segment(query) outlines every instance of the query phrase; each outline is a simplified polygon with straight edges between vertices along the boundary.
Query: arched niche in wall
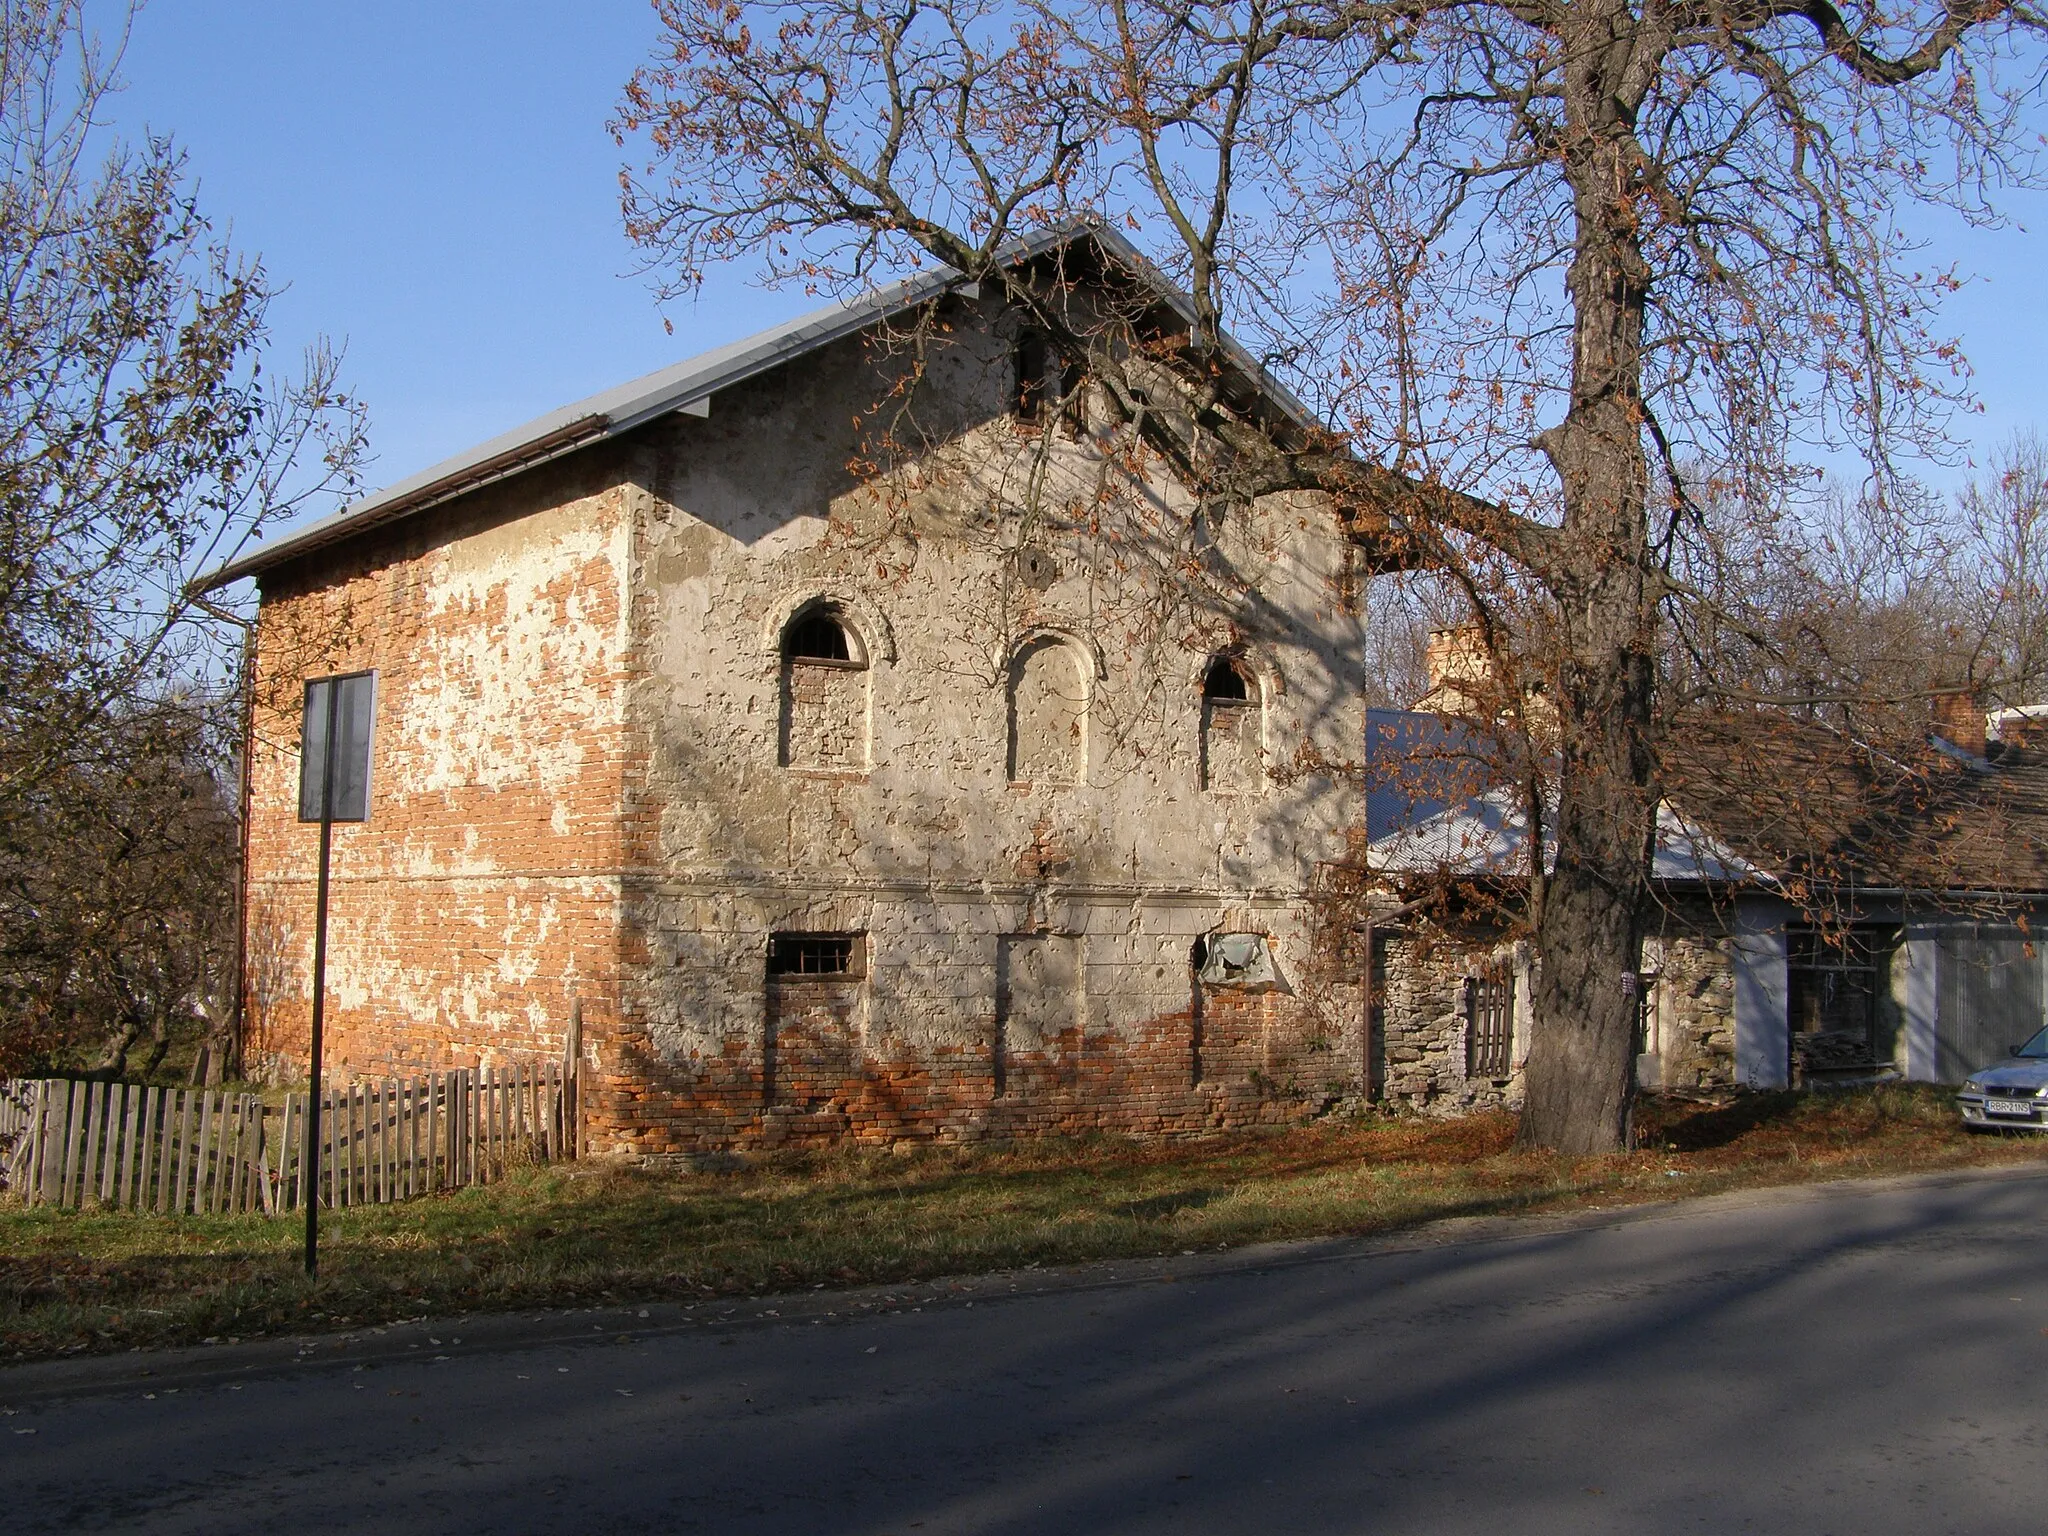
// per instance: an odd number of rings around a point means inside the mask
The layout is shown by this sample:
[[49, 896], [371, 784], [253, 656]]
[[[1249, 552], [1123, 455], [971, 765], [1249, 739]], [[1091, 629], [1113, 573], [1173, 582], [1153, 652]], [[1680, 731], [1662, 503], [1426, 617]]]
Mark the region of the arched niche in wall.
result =
[[788, 767], [847, 773], [865, 773], [870, 763], [871, 672], [869, 643], [843, 603], [822, 597], [799, 606], [782, 627], [778, 643], [780, 692], [779, 762]]
[[1261, 678], [1240, 653], [1224, 651], [1211, 657], [1202, 675], [1200, 707], [1200, 772], [1203, 789], [1221, 792], [1254, 792], [1264, 786], [1265, 687]]
[[1078, 784], [1087, 776], [1088, 712], [1096, 670], [1089, 650], [1069, 635], [1039, 630], [1025, 637], [1013, 654], [1007, 672], [1007, 759], [1009, 781], [1020, 784]]

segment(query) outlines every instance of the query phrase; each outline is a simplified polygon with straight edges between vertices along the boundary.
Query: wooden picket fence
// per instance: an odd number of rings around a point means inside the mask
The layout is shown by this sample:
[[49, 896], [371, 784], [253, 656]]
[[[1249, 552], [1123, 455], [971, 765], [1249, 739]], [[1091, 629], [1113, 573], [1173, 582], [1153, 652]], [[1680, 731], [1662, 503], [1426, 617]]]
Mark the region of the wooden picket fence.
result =
[[[309, 1175], [307, 1094], [287, 1094], [281, 1104], [216, 1089], [163, 1089], [121, 1084], [47, 1080], [0, 1084], [0, 1168], [7, 1188], [33, 1204], [106, 1207], [162, 1213], [261, 1212], [279, 1214], [303, 1207]], [[322, 1093], [320, 1199], [328, 1207], [390, 1202], [497, 1179], [518, 1164], [574, 1158], [579, 1150], [576, 1074], [561, 1062], [393, 1079], [361, 1079]]]

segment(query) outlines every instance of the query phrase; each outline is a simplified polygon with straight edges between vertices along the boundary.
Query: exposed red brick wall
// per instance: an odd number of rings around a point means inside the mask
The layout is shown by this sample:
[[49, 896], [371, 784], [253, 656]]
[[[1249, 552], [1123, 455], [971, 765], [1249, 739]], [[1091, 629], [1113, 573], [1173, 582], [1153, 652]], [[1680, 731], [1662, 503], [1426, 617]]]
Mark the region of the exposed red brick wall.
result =
[[330, 915], [327, 1063], [338, 1073], [371, 1073], [559, 1055], [572, 1002], [582, 1001], [587, 1034], [600, 1040], [616, 1007], [627, 659], [622, 610], [627, 501], [613, 465], [596, 456], [476, 494], [409, 527], [405, 539], [365, 544], [267, 580], [259, 625], [249, 853], [248, 1052], [293, 1076], [305, 1073], [318, 828], [296, 821], [300, 699], [305, 678], [364, 669], [378, 673], [370, 821], [335, 827]]

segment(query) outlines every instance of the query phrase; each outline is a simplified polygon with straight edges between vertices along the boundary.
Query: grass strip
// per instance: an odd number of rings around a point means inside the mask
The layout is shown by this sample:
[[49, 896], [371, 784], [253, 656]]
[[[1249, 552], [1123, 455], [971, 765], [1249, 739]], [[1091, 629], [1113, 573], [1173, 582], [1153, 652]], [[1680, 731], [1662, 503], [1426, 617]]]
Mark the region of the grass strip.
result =
[[59, 1211], [0, 1200], [0, 1360], [343, 1329], [430, 1313], [487, 1311], [877, 1283], [1314, 1236], [1376, 1234], [1450, 1217], [1549, 1211], [1808, 1181], [2043, 1160], [2048, 1141], [1968, 1136], [1957, 1122], [1949, 1091], [1913, 1084], [1814, 1094], [1750, 1094], [1718, 1106], [1645, 1101], [1634, 1153], [1573, 1159], [1515, 1149], [1513, 1119], [1496, 1113], [1449, 1120], [1372, 1117], [1194, 1142], [1138, 1142], [1112, 1138], [774, 1155], [737, 1172], [695, 1173], [596, 1163], [525, 1169], [499, 1185], [323, 1217], [323, 1275], [312, 1285], [302, 1275], [297, 1220]]

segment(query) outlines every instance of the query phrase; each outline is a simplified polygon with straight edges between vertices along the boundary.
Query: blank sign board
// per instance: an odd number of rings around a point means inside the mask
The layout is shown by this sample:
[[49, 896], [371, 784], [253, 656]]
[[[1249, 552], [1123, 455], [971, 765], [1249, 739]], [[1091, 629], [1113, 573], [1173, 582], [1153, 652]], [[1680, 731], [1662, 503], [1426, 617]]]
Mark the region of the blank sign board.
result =
[[306, 683], [299, 805], [300, 821], [323, 820], [323, 798], [331, 794], [330, 820], [358, 823], [367, 820], [369, 797], [369, 765], [374, 695], [374, 673], [365, 672]]

